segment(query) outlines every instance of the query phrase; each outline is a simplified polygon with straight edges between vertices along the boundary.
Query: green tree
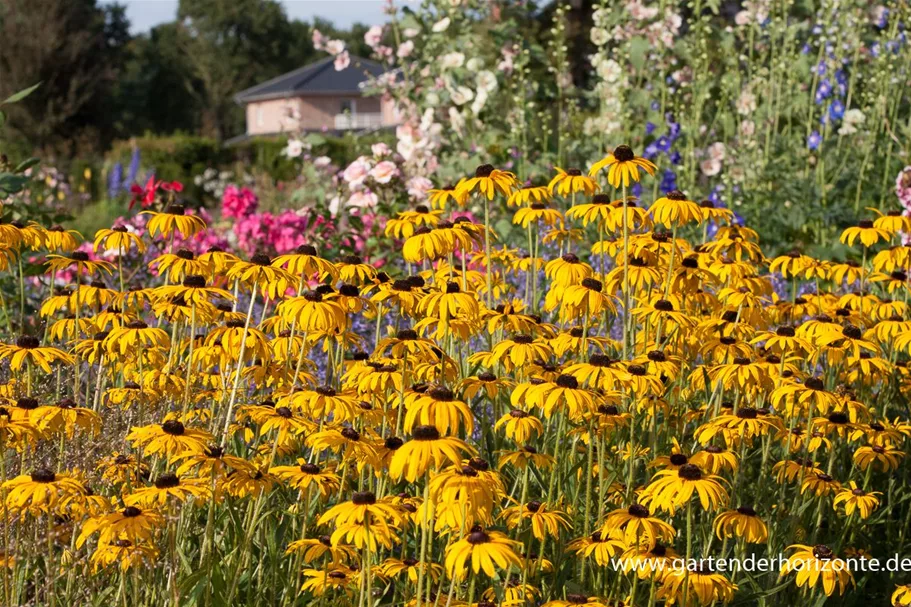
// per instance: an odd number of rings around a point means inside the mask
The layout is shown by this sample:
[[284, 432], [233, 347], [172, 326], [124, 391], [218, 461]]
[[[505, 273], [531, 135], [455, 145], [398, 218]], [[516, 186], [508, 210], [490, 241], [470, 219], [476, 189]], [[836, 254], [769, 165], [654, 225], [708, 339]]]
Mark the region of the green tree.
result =
[[41, 81], [42, 86], [22, 102], [10, 108], [10, 130], [12, 135], [28, 141], [37, 148], [57, 149], [63, 141], [71, 148], [76, 146], [94, 149], [104, 145], [113, 134], [107, 116], [110, 112], [110, 88], [117, 78], [122, 65], [122, 49], [129, 39], [129, 25], [122, 6], [110, 5], [102, 7], [94, 0], [4, 0], [0, 5], [0, 70], [0, 99]]
[[190, 64], [193, 76], [200, 85], [193, 88], [202, 108], [201, 127], [204, 134], [222, 138], [242, 130], [242, 111], [233, 101], [234, 95], [241, 90], [286, 71], [289, 65], [292, 29], [282, 6], [276, 0], [180, 0], [178, 18], [181, 28], [180, 47]]

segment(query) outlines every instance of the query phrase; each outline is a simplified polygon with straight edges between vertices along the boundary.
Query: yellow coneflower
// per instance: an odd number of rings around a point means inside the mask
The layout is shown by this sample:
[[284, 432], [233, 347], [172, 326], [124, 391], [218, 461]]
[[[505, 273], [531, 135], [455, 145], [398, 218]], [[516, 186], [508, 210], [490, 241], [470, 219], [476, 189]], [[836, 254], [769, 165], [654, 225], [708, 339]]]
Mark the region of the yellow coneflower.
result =
[[428, 190], [428, 199], [433, 208], [444, 210], [450, 201], [454, 202], [458, 206], [464, 206], [468, 198], [468, 194], [462, 191], [463, 182], [466, 180], [463, 178], [455, 185], [448, 185], [438, 188]]
[[82, 274], [89, 275], [100, 273], [112, 274], [114, 265], [109, 262], [98, 259], [92, 260], [86, 252], [77, 250], [72, 252], [67, 256], [48, 254], [46, 257], [46, 264], [49, 271], [60, 272], [72, 267], [76, 270], [77, 276]]
[[186, 208], [179, 204], [170, 204], [163, 212], [147, 211], [142, 211], [141, 214], [147, 214], [151, 216], [147, 224], [149, 235], [153, 237], [160, 233], [162, 238], [168, 238], [175, 232], [179, 233], [184, 240], [189, 239], [206, 228], [205, 221], [197, 215], [186, 213]]
[[822, 545], [811, 546], [798, 544], [787, 547], [794, 553], [782, 564], [782, 569], [779, 577], [783, 577], [792, 572], [797, 572], [796, 582], [798, 587], [814, 588], [821, 582], [824, 594], [831, 596], [837, 588], [839, 595], [843, 595], [849, 584], [854, 585], [853, 575], [848, 569], [847, 563], [843, 560], [836, 557], [834, 553], [828, 546]]
[[703, 214], [699, 206], [694, 202], [690, 200], [680, 190], [674, 190], [662, 197], [657, 199], [648, 210], [652, 216], [654, 223], [664, 225], [667, 229], [674, 228], [689, 223], [701, 223], [703, 219]]
[[548, 537], [558, 537], [562, 530], [570, 529], [570, 522], [565, 513], [555, 510], [549, 510], [547, 504], [542, 502], [533, 500], [524, 504], [519, 504], [503, 509], [500, 516], [505, 519], [508, 528], [515, 528], [530, 520], [532, 532], [535, 538], [542, 540]]
[[474, 176], [463, 181], [457, 186], [456, 193], [457, 197], [467, 197], [476, 190], [491, 201], [497, 193], [508, 199], [514, 189], [518, 187], [516, 176], [511, 172], [499, 170], [488, 164], [477, 166]]
[[46, 373], [51, 373], [51, 365], [55, 363], [70, 365], [75, 364], [75, 359], [68, 354], [56, 348], [43, 346], [38, 338], [28, 335], [21, 335], [14, 344], [0, 344], [0, 361], [6, 359], [10, 360], [10, 371], [17, 372], [30, 365], [34, 365], [40, 368]]
[[6, 508], [14, 512], [28, 512], [32, 514], [47, 513], [53, 510], [59, 502], [66, 497], [78, 494], [83, 490], [82, 484], [68, 473], [55, 473], [47, 468], [37, 468], [29, 474], [20, 475], [3, 483], [2, 487], [4, 491]]
[[643, 501], [669, 513], [673, 513], [678, 509], [688, 503], [694, 494], [698, 494], [702, 508], [707, 511], [714, 510], [728, 501], [728, 495], [721, 483], [722, 478], [712, 475], [704, 475], [701, 469], [693, 464], [685, 464], [677, 470], [667, 470], [658, 472], [642, 494]]
[[758, 516], [755, 510], [750, 506], [741, 506], [736, 509], [723, 512], [717, 516], [713, 524], [716, 536], [720, 539], [732, 537], [738, 537], [749, 543], [765, 543], [768, 539], [768, 529], [766, 525]]
[[145, 252], [146, 246], [138, 234], [130, 231], [125, 226], [116, 226], [109, 229], [106, 228], [100, 229], [96, 232], [93, 246], [96, 253], [100, 250], [117, 252], [123, 254], [134, 248], [140, 252]]
[[565, 170], [555, 166], [557, 173], [548, 184], [547, 188], [551, 195], [556, 193], [564, 197], [578, 193], [584, 194], [591, 197], [601, 189], [599, 184], [590, 176], [583, 175], [582, 171], [578, 169], [572, 168]]
[[395, 452], [389, 466], [389, 475], [396, 479], [404, 478], [412, 483], [424, 475], [431, 466], [437, 470], [441, 469], [445, 463], [458, 464], [462, 461], [462, 452], [470, 452], [469, 447], [462, 441], [456, 438], [442, 436], [436, 427], [428, 425], [420, 425], [413, 428], [412, 433], [412, 440], [405, 443]]
[[485, 531], [481, 526], [474, 526], [465, 537], [446, 547], [445, 565], [448, 576], [452, 579], [462, 579], [468, 574], [468, 562], [470, 561], [471, 570], [476, 574], [482, 571], [490, 577], [496, 576], [498, 569], [506, 569], [511, 565], [519, 567], [521, 562], [515, 550], [517, 543], [507, 538], [504, 534], [494, 531]]
[[635, 546], [639, 542], [643, 542], [650, 550], [661, 542], [666, 544], [672, 541], [676, 534], [675, 529], [668, 523], [652, 516], [648, 508], [640, 504], [634, 503], [626, 509], [616, 510], [607, 515], [601, 530], [602, 537], [620, 537], [630, 546]]
[[640, 180], [640, 168], [653, 177], [657, 169], [656, 165], [645, 158], [637, 157], [628, 145], [620, 145], [605, 157], [594, 164], [589, 171], [589, 176], [593, 177], [604, 168], [608, 168], [608, 183], [615, 188], [619, 188], [622, 184], [624, 188], [628, 187], [631, 181], [636, 182]]

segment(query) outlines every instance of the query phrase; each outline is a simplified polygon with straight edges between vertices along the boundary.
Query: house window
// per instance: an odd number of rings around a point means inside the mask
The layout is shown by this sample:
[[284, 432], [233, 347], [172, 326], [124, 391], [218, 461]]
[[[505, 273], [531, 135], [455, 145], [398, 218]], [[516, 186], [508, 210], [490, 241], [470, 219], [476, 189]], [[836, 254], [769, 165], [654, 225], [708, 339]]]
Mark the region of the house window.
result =
[[257, 126], [263, 126], [264, 122], [264, 111], [261, 106], [256, 108], [256, 122]]
[[350, 99], [340, 100], [340, 113], [345, 114], [352, 114], [356, 113], [356, 104], [355, 100]]

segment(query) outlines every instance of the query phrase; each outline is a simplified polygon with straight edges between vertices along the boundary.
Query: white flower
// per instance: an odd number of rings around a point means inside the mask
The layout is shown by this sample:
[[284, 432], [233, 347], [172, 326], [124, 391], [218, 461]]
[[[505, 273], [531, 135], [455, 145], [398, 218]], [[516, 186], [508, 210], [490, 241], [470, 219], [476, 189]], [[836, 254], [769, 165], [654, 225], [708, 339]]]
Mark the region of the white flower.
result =
[[398, 48], [396, 53], [397, 57], [402, 58], [406, 58], [411, 55], [413, 51], [415, 46], [413, 40], [407, 40], [401, 44]]
[[483, 91], [486, 93], [491, 92], [497, 88], [498, 82], [495, 74], [488, 70], [483, 70], [477, 73], [476, 81], [479, 92]]
[[329, 202], [328, 206], [330, 214], [333, 216], [337, 215], [339, 209], [341, 204], [340, 196], [334, 196]]
[[701, 162], [700, 165], [701, 171], [707, 176], [712, 176], [716, 175], [721, 172], [722, 165], [720, 161], [714, 158], [710, 158]]
[[319, 156], [313, 160], [313, 165], [317, 168], [325, 168], [330, 166], [332, 161], [330, 157], [326, 156]]
[[483, 89], [479, 89], [474, 101], [471, 107], [472, 112], [477, 115], [481, 112], [487, 101], [488, 97], [487, 91]]
[[465, 65], [468, 70], [472, 72], [476, 72], [480, 70], [483, 66], [483, 60], [477, 57], [473, 57], [467, 60]]
[[465, 54], [458, 52], [453, 52], [440, 56], [440, 62], [442, 69], [456, 69], [462, 67], [465, 61]]
[[300, 156], [303, 152], [304, 147], [302, 142], [297, 139], [290, 139], [287, 143], [286, 147], [283, 151], [283, 154], [290, 158], [296, 158]]
[[740, 26], [748, 25], [752, 20], [752, 14], [748, 11], [744, 10], [740, 11], [736, 14], [734, 19], [736, 24]]
[[387, 144], [383, 142], [379, 142], [371, 146], [371, 150], [374, 156], [378, 157], [382, 157], [388, 155], [391, 151]]
[[859, 125], [865, 123], [866, 118], [863, 112], [859, 109], [854, 108], [846, 111], [844, 115], [844, 122], [849, 123], [853, 125]]
[[364, 36], [365, 43], [372, 48], [377, 47], [381, 42], [383, 34], [383, 28], [378, 25], [374, 25], [368, 29]]
[[416, 28], [407, 28], [402, 31], [404, 38], [414, 38], [420, 34], [420, 30]]
[[397, 167], [394, 162], [386, 160], [380, 162], [371, 170], [370, 175], [377, 183], [384, 184], [388, 184], [399, 172]]
[[757, 105], [756, 97], [749, 89], [742, 91], [736, 103], [737, 112], [741, 115], [749, 115], [756, 111]]
[[464, 105], [474, 98], [474, 94], [472, 90], [465, 86], [459, 86], [450, 92], [452, 103], [458, 106]]
[[449, 107], [448, 113], [450, 124], [455, 132], [460, 136], [462, 136], [465, 125], [465, 119], [457, 108], [453, 107]]
[[350, 64], [350, 57], [348, 51], [343, 51], [337, 55], [334, 61], [334, 66], [336, 71], [341, 71], [347, 68]]
[[708, 147], [708, 151], [709, 157], [720, 162], [724, 162], [726, 158], [726, 151], [725, 144], [721, 142], [717, 142], [712, 144]]
[[741, 135], [748, 138], [753, 136], [755, 132], [755, 123], [751, 120], [743, 120], [740, 124], [739, 128]]
[[596, 68], [597, 73], [600, 78], [606, 82], [611, 84], [615, 83], [619, 80], [623, 73], [622, 69], [618, 62], [617, 62], [612, 59], [608, 59], [599, 62]]
[[325, 43], [325, 48], [326, 52], [332, 55], [337, 55], [341, 53], [345, 50], [345, 45], [344, 41], [336, 39], [332, 39]]
[[446, 17], [436, 22], [431, 28], [433, 33], [441, 33], [447, 30], [451, 22], [450, 17]]
[[425, 96], [424, 102], [427, 106], [432, 107], [436, 107], [439, 105], [440, 101], [439, 95], [433, 91], [429, 91]]
[[590, 33], [590, 37], [593, 44], [597, 46], [601, 46], [607, 43], [610, 39], [610, 35], [608, 31], [602, 28], [597, 27], [593, 27]]

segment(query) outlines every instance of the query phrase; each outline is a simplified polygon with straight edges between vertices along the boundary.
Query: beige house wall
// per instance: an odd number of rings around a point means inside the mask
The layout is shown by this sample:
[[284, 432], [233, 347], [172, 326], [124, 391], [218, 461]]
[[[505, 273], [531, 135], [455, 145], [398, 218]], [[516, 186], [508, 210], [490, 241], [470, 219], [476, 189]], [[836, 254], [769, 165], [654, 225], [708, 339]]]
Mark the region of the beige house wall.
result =
[[343, 104], [353, 108], [352, 116], [374, 115], [383, 126], [393, 126], [399, 124], [400, 120], [394, 104], [391, 100], [383, 100], [378, 97], [338, 96], [324, 95], [277, 99], [250, 102], [246, 107], [247, 135], [258, 135], [282, 132], [292, 132], [303, 129], [307, 130], [336, 129], [336, 116], [343, 114]]

